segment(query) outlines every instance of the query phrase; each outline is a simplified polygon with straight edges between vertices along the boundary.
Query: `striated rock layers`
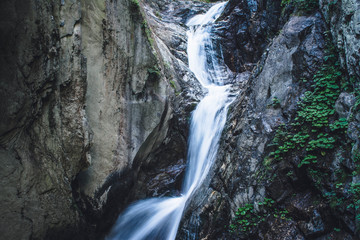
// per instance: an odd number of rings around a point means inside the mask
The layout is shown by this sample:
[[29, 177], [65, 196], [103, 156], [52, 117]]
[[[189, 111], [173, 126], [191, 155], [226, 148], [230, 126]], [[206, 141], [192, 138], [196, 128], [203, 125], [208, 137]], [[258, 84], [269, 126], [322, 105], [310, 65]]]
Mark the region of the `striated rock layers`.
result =
[[[135, 1], [125, 0], [116, 1], [80, 0], [44, 1], [7, 1], [0, 2], [0, 52], [1, 70], [0, 93], [1, 102], [0, 133], [0, 198], [2, 203], [0, 209], [0, 232], [3, 239], [49, 239], [100, 238], [109, 229], [121, 210], [133, 199], [154, 195], [169, 194], [168, 189], [176, 189], [184, 167], [188, 114], [197, 100], [196, 93], [201, 91], [193, 84], [195, 90], [183, 91], [193, 77], [189, 74], [185, 63], [169, 54], [167, 61], [174, 59], [179, 63], [165, 62], [158, 51], [169, 51], [166, 46], [158, 48], [139, 4]], [[176, 110], [183, 120], [175, 120], [173, 109], [177, 101]], [[175, 100], [175, 90], [184, 93]]]
[[1, 82], [0, 92], [1, 102], [0, 140], [1, 180], [1, 217], [0, 224], [2, 239], [42, 239], [50, 230], [55, 233], [65, 227], [69, 228], [68, 235], [78, 226], [80, 217], [73, 199], [71, 184], [80, 170], [89, 165], [90, 161], [89, 151], [91, 136], [85, 107], [87, 82], [87, 68], [86, 59], [82, 52], [81, 39], [81, 26], [79, 22], [81, 11], [78, 4], [72, 5], [69, 19], [65, 23], [61, 21], [65, 7], [70, 8], [71, 4], [63, 7], [60, 2], [44, 1], [1, 1]]

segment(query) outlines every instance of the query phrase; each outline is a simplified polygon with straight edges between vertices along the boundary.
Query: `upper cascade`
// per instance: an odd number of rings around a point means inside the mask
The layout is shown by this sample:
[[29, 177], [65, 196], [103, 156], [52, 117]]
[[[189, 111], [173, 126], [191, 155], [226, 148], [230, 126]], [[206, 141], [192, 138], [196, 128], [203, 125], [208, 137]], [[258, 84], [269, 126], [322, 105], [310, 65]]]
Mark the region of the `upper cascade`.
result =
[[217, 4], [210, 8], [209, 11], [204, 14], [197, 15], [190, 19], [186, 24], [188, 26], [195, 26], [200, 25], [202, 26], [207, 24], [214, 23], [219, 16], [220, 16], [223, 11], [225, 7], [227, 2], [223, 2], [218, 4]]
[[221, 14], [226, 5], [226, 1], [215, 5], [209, 9], [207, 13], [195, 16], [187, 22], [187, 25], [190, 29], [187, 34], [188, 38], [188, 50], [187, 48], [189, 63], [189, 67], [199, 81], [203, 86], [208, 88], [211, 85], [224, 85], [224, 84], [231, 74], [230, 70], [226, 66], [222, 57], [222, 53], [218, 54], [221, 49], [217, 49], [211, 38], [212, 34], [212, 25]]

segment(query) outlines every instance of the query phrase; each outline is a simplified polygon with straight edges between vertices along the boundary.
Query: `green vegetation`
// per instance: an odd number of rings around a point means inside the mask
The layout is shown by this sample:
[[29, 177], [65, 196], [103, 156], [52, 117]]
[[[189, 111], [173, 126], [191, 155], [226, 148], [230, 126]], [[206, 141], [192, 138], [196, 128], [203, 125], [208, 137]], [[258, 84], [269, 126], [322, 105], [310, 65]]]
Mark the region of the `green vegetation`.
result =
[[336, 119], [334, 105], [340, 93], [340, 86], [343, 81], [342, 74], [333, 49], [329, 47], [324, 64], [312, 79], [304, 81], [314, 83], [310, 86], [310, 90], [305, 92], [299, 105], [299, 109], [294, 120], [289, 126], [281, 125], [278, 129], [270, 146], [274, 149], [269, 155], [266, 160], [266, 166], [273, 162], [280, 161], [287, 157], [291, 152], [300, 155], [304, 156], [298, 167], [318, 162], [319, 159], [323, 159], [334, 147], [337, 142], [341, 141], [346, 130], [348, 123], [346, 119]]
[[154, 47], [154, 40], [152, 36], [152, 34], [147, 22], [144, 19], [142, 26], [142, 27], [144, 30], [147, 38], [150, 43], [151, 47]]
[[[354, 196], [353, 199], [352, 203], [351, 203], [346, 207], [348, 208], [352, 208], [354, 209], [356, 213], [355, 218], [356, 222], [359, 223], [360, 219], [360, 183], [352, 183], [350, 187], [350, 191], [349, 192]], [[358, 223], [357, 227], [357, 231], [360, 231], [360, 227]]]
[[255, 204], [247, 204], [243, 207], [239, 208], [237, 212], [235, 213], [236, 217], [232, 220], [232, 224], [229, 227], [229, 231], [234, 234], [238, 234], [249, 235], [249, 233], [256, 229], [260, 224], [264, 222], [270, 218], [277, 218], [283, 220], [289, 220], [288, 211], [279, 209], [274, 206], [275, 201], [269, 198], [264, 198], [264, 201], [258, 203], [258, 212], [255, 208]]
[[137, 0], [130, 0], [130, 6], [131, 10], [138, 10], [140, 7], [139, 1]]
[[290, 4], [293, 4], [296, 8], [300, 13], [309, 14], [313, 12], [319, 8], [319, 1], [317, 0], [282, 0], [281, 5], [284, 8]]
[[299, 10], [304, 12], [306, 13], [310, 13], [319, 8], [319, 1], [317, 0], [296, 0], [295, 2]]
[[177, 89], [176, 84], [174, 80], [171, 80], [169, 81], [170, 85], [174, 90], [175, 95], [178, 96], [181, 92], [178, 90]]
[[157, 18], [162, 19], [162, 17], [159, 11], [155, 11], [155, 15]]
[[[360, 231], [359, 220], [360, 222], [360, 183], [352, 183], [348, 186], [342, 183], [337, 183], [335, 191], [330, 191], [325, 193], [324, 196], [327, 200], [331, 208], [336, 209], [340, 209], [345, 210], [344, 207], [348, 210], [353, 210], [355, 213], [355, 220], [357, 224], [356, 229], [356, 231]], [[346, 197], [342, 194], [340, 193], [344, 191], [344, 189], [347, 193], [347, 195], [351, 195]]]
[[129, 3], [129, 7], [130, 11], [134, 16], [138, 16], [138, 14], [140, 10], [140, 4], [138, 0], [130, 0]]
[[149, 74], [152, 78], [153, 79], [159, 79], [159, 78], [161, 75], [161, 73], [158, 67], [159, 66], [154, 65], [154, 66], [147, 69], [147, 70]]
[[[360, 111], [360, 90], [356, 86], [354, 78], [346, 79], [340, 68], [337, 58], [337, 54], [333, 46], [327, 45], [324, 63], [316, 74], [310, 79], [301, 79], [301, 83], [308, 88], [301, 98], [294, 120], [287, 125], [283, 124], [279, 126], [269, 147], [270, 152], [264, 160], [264, 164], [269, 171], [273, 169], [275, 164], [281, 161], [292, 161], [297, 163], [298, 169], [289, 170], [285, 175], [291, 179], [298, 172], [305, 173], [320, 193], [335, 213], [341, 214], [346, 211], [355, 213], [356, 230], [360, 232], [360, 183], [353, 182], [353, 177], [360, 175], [360, 152], [353, 147], [355, 143], [346, 136], [349, 123], [354, 120], [354, 115]], [[347, 118], [339, 118], [335, 111], [335, 103], [342, 91], [352, 92], [356, 98], [356, 103], [351, 109], [352, 114]], [[353, 164], [354, 168], [350, 171], [344, 160]], [[333, 231], [341, 231], [341, 225], [335, 227]], [[327, 38], [328, 43], [332, 42]]]
[[151, 75], [152, 74], [160, 75], [160, 71], [158, 67], [156, 65], [150, 68], [148, 68], [148, 71]]
[[280, 100], [276, 97], [275, 96], [272, 100], [272, 103], [269, 105], [272, 107], [276, 109], [276, 108], [280, 108], [281, 104], [280, 105]]
[[147, 38], [150, 43], [151, 47], [154, 48], [154, 40], [149, 26], [146, 20], [145, 20], [146, 18], [140, 8], [140, 5], [139, 0], [130, 0], [129, 3], [129, 7], [131, 14], [132, 18], [133, 16], [134, 21], [139, 22], [141, 23], [142, 20], [142, 25], [141, 26], [145, 33]]

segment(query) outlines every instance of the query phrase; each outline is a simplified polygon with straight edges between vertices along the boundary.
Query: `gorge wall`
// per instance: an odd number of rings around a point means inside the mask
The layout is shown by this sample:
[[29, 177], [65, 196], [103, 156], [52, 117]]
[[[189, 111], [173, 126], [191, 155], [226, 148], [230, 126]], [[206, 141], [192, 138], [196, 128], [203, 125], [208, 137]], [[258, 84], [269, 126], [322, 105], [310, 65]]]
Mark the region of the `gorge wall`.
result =
[[[169, 83], [161, 71], [160, 63], [150, 42], [139, 5], [131, 1], [1, 1], [1, 8], [1, 131], [1, 216], [0, 231], [4, 239], [72, 239], [82, 228], [89, 229], [103, 216], [110, 184], [117, 181], [131, 169], [131, 177], [120, 182], [125, 190], [130, 189], [136, 176], [134, 161], [141, 162], [163, 139], [169, 127], [170, 103]], [[126, 193], [117, 192], [124, 201]]]
[[[177, 19], [186, 18], [207, 8], [205, 3], [196, 3], [193, 9], [190, 5], [194, 2], [173, 2], [178, 11], [166, 15], [172, 20], [167, 23], [159, 22], [151, 10], [150, 5], [158, 9], [168, 6], [166, 2], [140, 2], [127, 0], [113, 1], [66, 1], [1, 1], [1, 101], [1, 120], [0, 147], [2, 168], [0, 168], [2, 200], [0, 225], [2, 236], [7, 239], [101, 239], [109, 230], [120, 212], [132, 201], [146, 197], [175, 194], [181, 186], [185, 163], [189, 115], [203, 94], [199, 84], [195, 82], [193, 74], [188, 70], [186, 54], [186, 28], [177, 23]], [[151, 29], [158, 29], [162, 31], [153, 33]]]
[[[205, 2], [160, 0], [105, 0], [18, 1], [5, 0], [0, 3], [0, 98], [2, 103], [0, 107], [0, 200], [0, 231], [4, 239], [102, 239], [123, 209], [134, 200], [157, 196], [171, 196], [179, 194], [186, 164], [186, 148], [190, 113], [205, 93], [187, 66], [186, 39], [186, 21], [196, 14], [205, 12], [211, 6]], [[214, 43], [232, 71], [234, 87], [239, 93], [229, 112], [216, 163], [209, 176], [190, 204], [177, 239], [359, 239], [359, 219], [359, 147], [360, 11], [359, 2], [354, 0], [330, 1], [324, 0], [305, 9], [302, 1], [230, 0], [214, 31]], [[334, 83], [331, 87], [332, 106], [326, 106], [334, 113], [325, 116], [328, 122], [313, 128], [314, 119], [302, 122], [309, 136], [300, 134], [295, 124], [302, 119], [298, 114], [306, 108], [298, 103], [321, 92], [314, 75], [323, 70], [333, 74]], [[242, 231], [235, 222], [238, 207], [246, 214], [252, 209], [248, 223], [260, 224]], [[319, 145], [320, 133], [326, 133], [326, 147]], [[308, 163], [304, 159], [310, 155], [317, 157]], [[266, 220], [258, 222], [250, 220], [259, 216]], [[317, 148], [306, 150], [311, 141]], [[336, 71], [328, 70], [329, 66], [337, 66]], [[292, 140], [295, 135], [306, 140]]]
[[[227, 127], [224, 131], [216, 165], [213, 172], [192, 202], [183, 222], [182, 238], [199, 239], [359, 239], [359, 233], [359, 182], [358, 147], [359, 112], [358, 77], [359, 37], [357, 32], [359, 3], [347, 1], [320, 2], [319, 6], [316, 1], [230, 1], [220, 21], [215, 41], [221, 41], [230, 67], [235, 66], [240, 73], [238, 78], [240, 93], [228, 114]], [[240, 46], [238, 51], [227, 46]]]

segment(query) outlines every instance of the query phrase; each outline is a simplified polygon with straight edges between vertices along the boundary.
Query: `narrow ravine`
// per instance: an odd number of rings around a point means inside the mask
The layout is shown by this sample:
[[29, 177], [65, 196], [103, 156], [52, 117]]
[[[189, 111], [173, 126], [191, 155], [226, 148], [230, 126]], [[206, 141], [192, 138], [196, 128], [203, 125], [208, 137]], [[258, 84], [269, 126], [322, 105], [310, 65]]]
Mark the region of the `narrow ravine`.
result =
[[223, 69], [227, 69], [220, 60], [215, 57], [215, 50], [211, 40], [212, 23], [219, 17], [226, 4], [226, 2], [214, 5], [206, 14], [194, 16], [187, 24], [189, 28], [188, 35], [188, 51], [189, 67], [199, 81], [208, 92], [204, 98], [198, 105], [192, 114], [187, 156], [188, 162], [187, 170], [182, 191], [181, 196], [177, 197], [163, 198], [154, 198], [140, 201], [129, 207], [118, 219], [110, 234], [106, 239], [123, 239], [130, 240], [153, 239], [166, 239], [171, 240], [175, 239], [183, 213], [189, 200], [205, 179], [215, 159], [219, 143], [220, 136], [226, 121], [227, 109], [232, 100], [230, 96], [230, 85], [224, 85], [223, 80], [227, 78], [227, 72]]

